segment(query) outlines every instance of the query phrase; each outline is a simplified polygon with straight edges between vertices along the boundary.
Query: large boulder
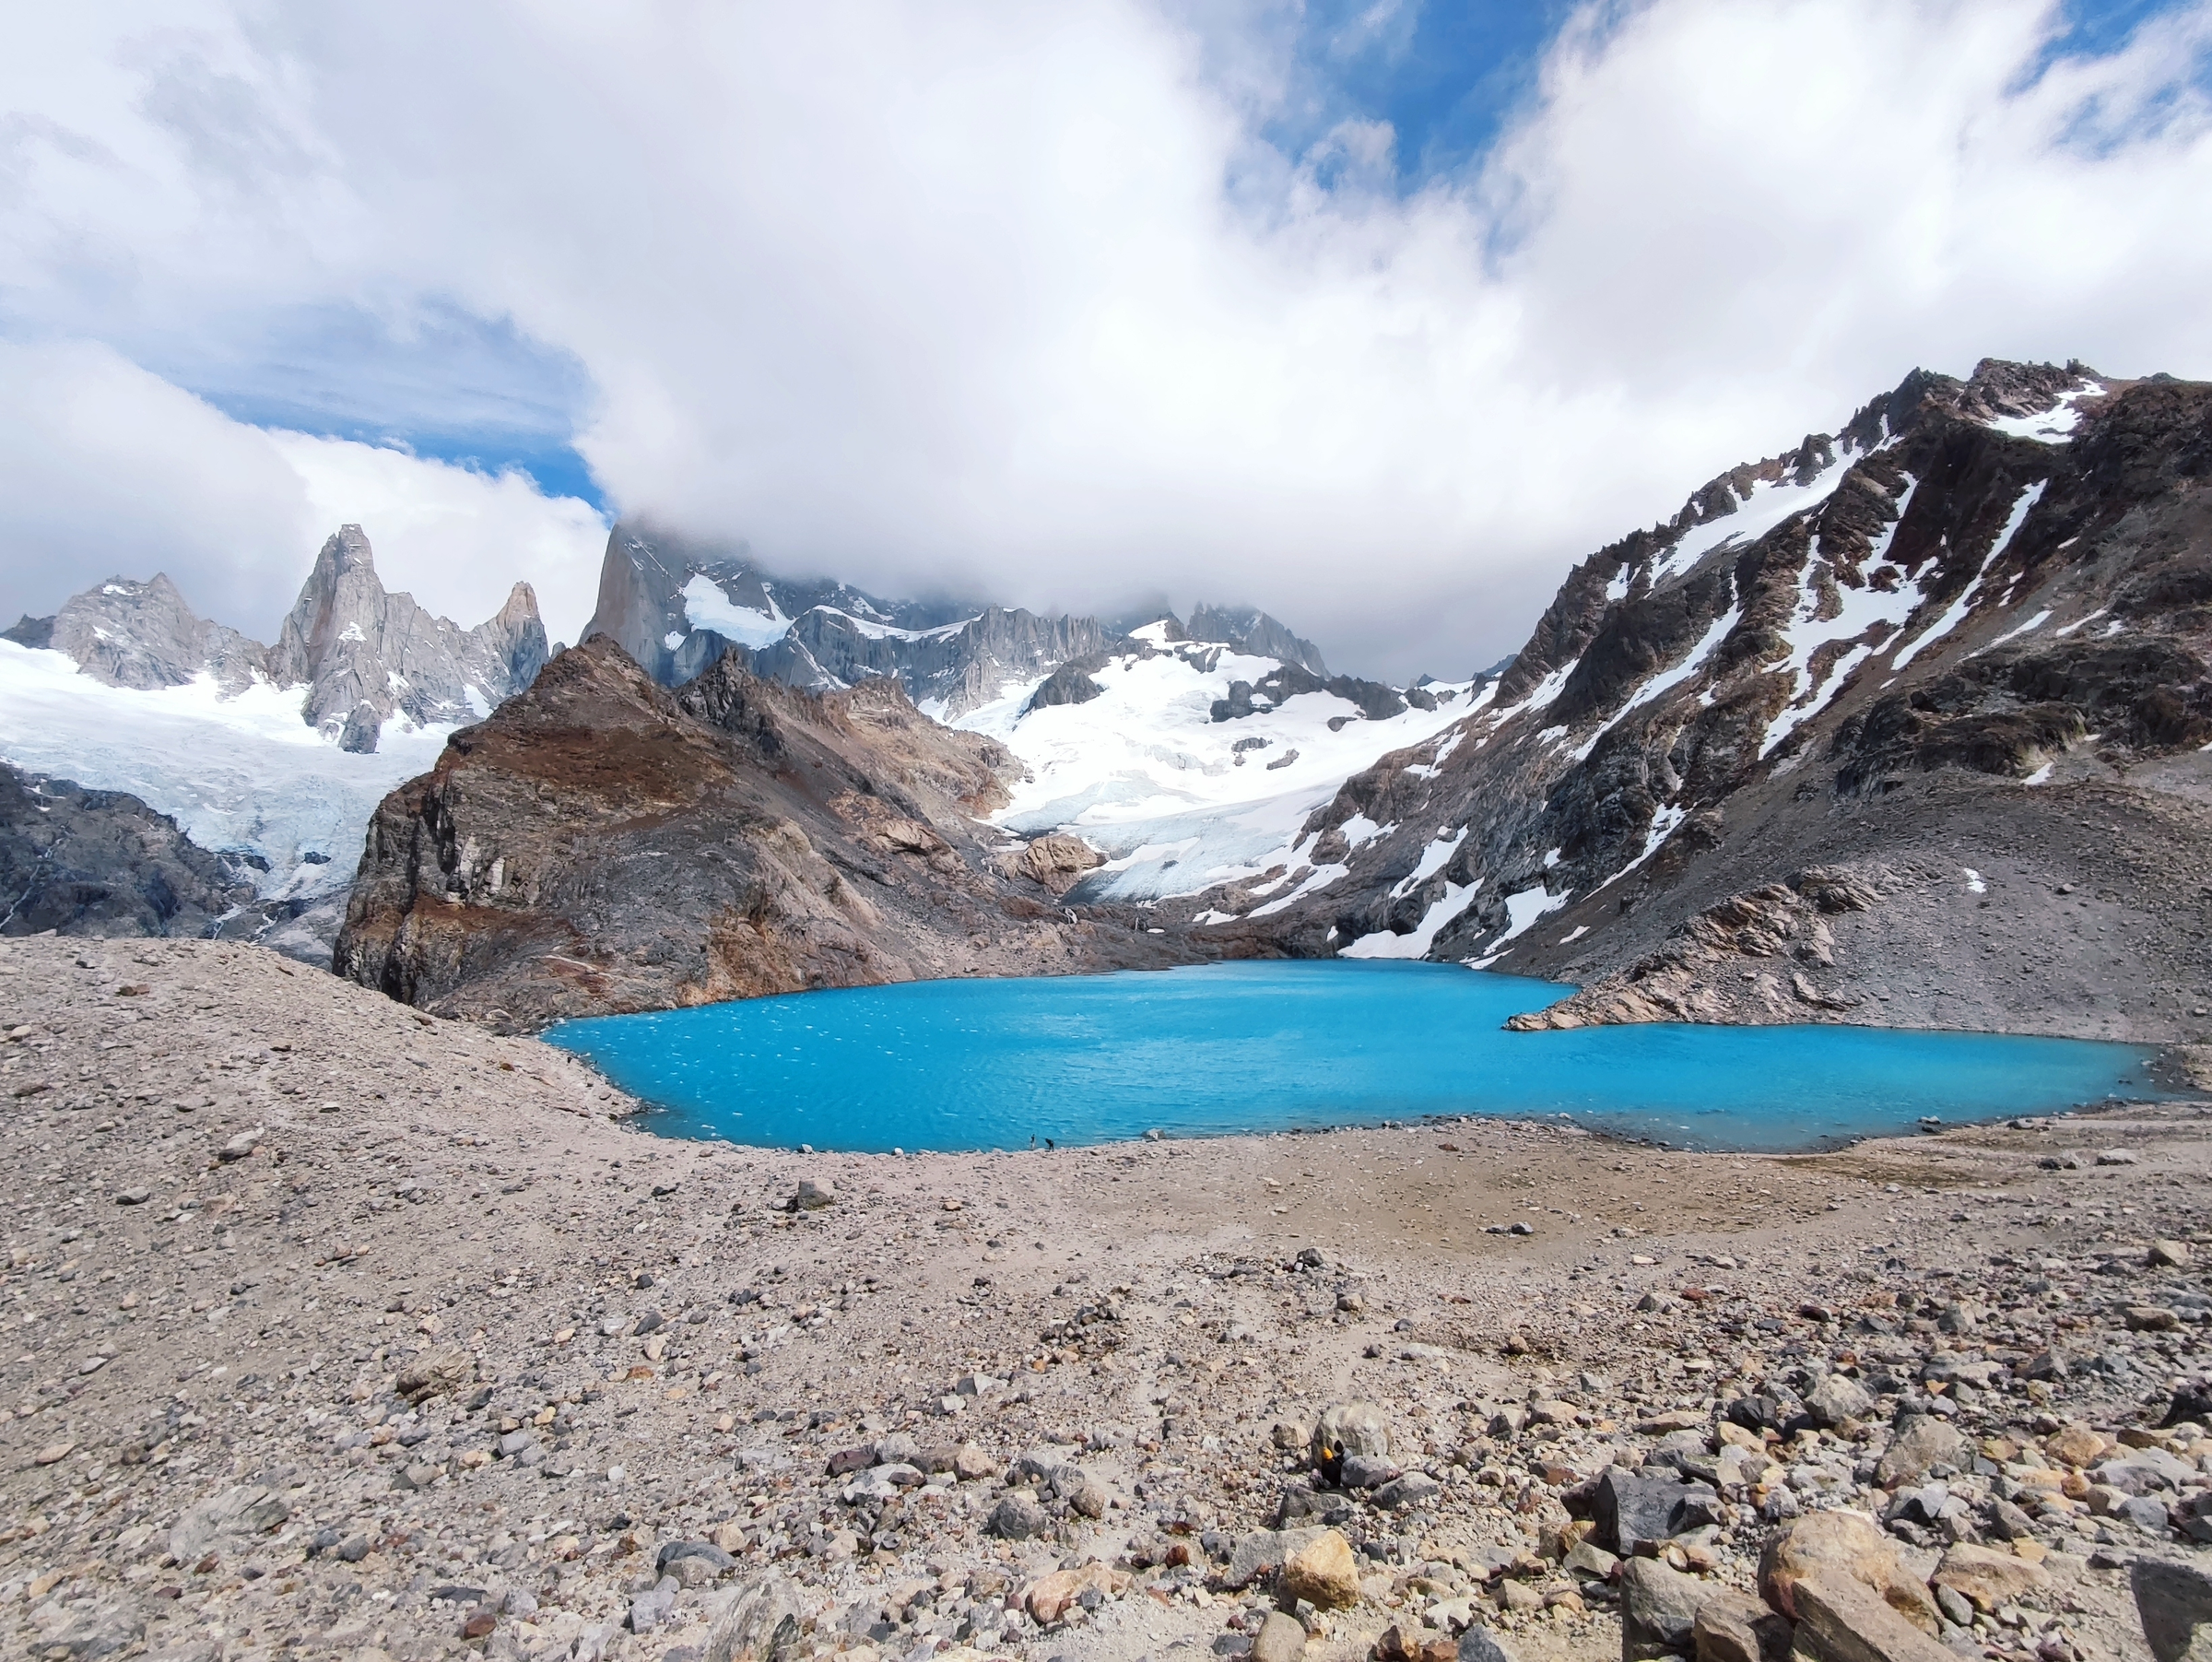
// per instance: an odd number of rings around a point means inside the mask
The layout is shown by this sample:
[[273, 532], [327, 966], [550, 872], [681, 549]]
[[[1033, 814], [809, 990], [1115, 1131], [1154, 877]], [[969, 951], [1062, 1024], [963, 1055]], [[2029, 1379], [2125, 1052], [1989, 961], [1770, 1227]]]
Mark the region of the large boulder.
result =
[[1004, 1539], [1016, 1540], [1028, 1539], [1045, 1534], [1050, 1526], [1050, 1518], [1035, 1497], [1026, 1491], [1017, 1491], [1000, 1500], [987, 1519], [986, 1529], [990, 1535]]
[[1024, 1596], [1024, 1603], [1034, 1621], [1048, 1627], [1060, 1621], [1087, 1593], [1095, 1591], [1107, 1599], [1117, 1596], [1127, 1584], [1129, 1577], [1095, 1562], [1077, 1567], [1053, 1571], [1030, 1585]]
[[2013, 1554], [1961, 1542], [1947, 1549], [1931, 1578], [1936, 1587], [1948, 1587], [1970, 1600], [1980, 1612], [1989, 1613], [2001, 1604], [2013, 1603], [2048, 1592], [2052, 1578], [2044, 1569]]
[[1347, 1540], [1334, 1528], [1322, 1531], [1319, 1538], [1292, 1553], [1284, 1562], [1277, 1582], [1279, 1594], [1286, 1599], [1303, 1599], [1321, 1609], [1344, 1609], [1357, 1603], [1360, 1595], [1359, 1570]]
[[789, 1584], [782, 1576], [770, 1572], [734, 1596], [710, 1631], [703, 1662], [792, 1662], [806, 1649], [802, 1633], [803, 1614]]
[[1639, 1542], [1662, 1540], [1715, 1520], [1720, 1497], [1710, 1485], [1684, 1481], [1671, 1474], [1635, 1472], [1614, 1466], [1602, 1474], [1592, 1496], [1594, 1536], [1600, 1545], [1624, 1558], [1635, 1555]]
[[2046, 1454], [2065, 1466], [2088, 1467], [2101, 1457], [2111, 1445], [2110, 1440], [2088, 1425], [2077, 1421], [2068, 1424], [2048, 1437], [2044, 1444]]
[[2212, 1571], [2197, 1562], [2141, 1556], [2131, 1566], [2131, 1584], [2140, 1623], [2156, 1662], [2212, 1662]]
[[1770, 1605], [1789, 1618], [1801, 1621], [1794, 1592], [1806, 1578], [1819, 1575], [1833, 1581], [1852, 1580], [1874, 1592], [1920, 1632], [1932, 1635], [1940, 1632], [1940, 1620], [1927, 1587], [1901, 1565], [1895, 1544], [1870, 1518], [1853, 1512], [1830, 1511], [1811, 1514], [1797, 1519], [1769, 1540], [1759, 1562], [1759, 1591]]
[[1618, 1582], [1623, 1662], [1688, 1654], [1692, 1649], [1697, 1614], [1712, 1590], [1697, 1578], [1676, 1572], [1654, 1558], [1636, 1558], [1624, 1564]]
[[1240, 1590], [1256, 1581], [1278, 1572], [1290, 1557], [1321, 1538], [1325, 1531], [1318, 1526], [1300, 1528], [1256, 1531], [1238, 1538], [1231, 1550], [1230, 1561], [1222, 1574], [1223, 1585], [1232, 1590]]
[[1799, 1621], [1794, 1636], [1794, 1654], [1809, 1662], [1958, 1662], [1953, 1653], [1903, 1617], [1888, 1601], [1860, 1581], [1849, 1575], [1813, 1574], [1798, 1580], [1794, 1589]]
[[1804, 1398], [1806, 1413], [1819, 1426], [1831, 1429], [1847, 1420], [1865, 1419], [1875, 1408], [1875, 1397], [1862, 1385], [1843, 1374], [1832, 1372], [1824, 1375]]
[[1301, 1623], [1280, 1610], [1269, 1611], [1253, 1643], [1250, 1654], [1253, 1662], [1301, 1662], [1306, 1644], [1306, 1634]]
[[1785, 1662], [1792, 1646], [1791, 1622], [1759, 1600], [1734, 1588], [1723, 1587], [1712, 1592], [1698, 1608], [1693, 1629], [1696, 1662]]
[[1877, 1464], [1877, 1479], [1885, 1489], [1903, 1483], [1917, 1483], [1938, 1465], [1962, 1470], [1970, 1461], [1964, 1436], [1947, 1422], [1932, 1415], [1917, 1414], [1900, 1421], [1891, 1444]]

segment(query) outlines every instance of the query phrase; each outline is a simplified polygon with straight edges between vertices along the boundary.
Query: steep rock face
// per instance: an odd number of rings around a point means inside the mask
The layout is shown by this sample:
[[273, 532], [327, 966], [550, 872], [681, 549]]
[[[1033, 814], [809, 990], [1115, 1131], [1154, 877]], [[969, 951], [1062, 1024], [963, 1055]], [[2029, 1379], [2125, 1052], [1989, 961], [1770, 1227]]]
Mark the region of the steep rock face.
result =
[[116, 576], [68, 600], [52, 619], [24, 619], [8, 635], [22, 644], [48, 647], [69, 654], [84, 673], [109, 685], [144, 690], [189, 683], [204, 672], [212, 672], [225, 690], [236, 691], [267, 670], [265, 649], [232, 629], [197, 617], [168, 577], [159, 573], [146, 583]]
[[1086, 703], [1102, 695], [1102, 690], [1090, 673], [1103, 666], [1103, 654], [1090, 654], [1063, 664], [1035, 688], [1024, 708], [1029, 712], [1059, 706]]
[[1203, 602], [1194, 607], [1187, 628], [1187, 638], [1195, 642], [1226, 643], [1249, 655], [1271, 657], [1295, 666], [1325, 682], [1330, 676], [1319, 648], [1265, 612], [1250, 607], [1219, 607]]
[[594, 616], [585, 633], [607, 633], [663, 686], [682, 686], [734, 645], [747, 649], [753, 672], [795, 687], [837, 691], [874, 677], [896, 677], [912, 699], [951, 721], [995, 699], [1006, 687], [1047, 674], [1065, 661], [1100, 651], [1108, 637], [1094, 619], [1046, 618], [1018, 608], [878, 598], [842, 583], [767, 577], [741, 548], [715, 548], [638, 525], [623, 524], [610, 534]]
[[523, 1028], [566, 1017], [924, 976], [1045, 972], [1170, 962], [1182, 955], [1133, 910], [1098, 908], [1073, 915], [1054, 902], [1074, 857], [1050, 847], [1024, 865], [1006, 857], [1002, 837], [971, 818], [1001, 804], [1011, 758], [994, 742], [929, 722], [890, 678], [822, 695], [754, 676], [733, 651], [676, 693], [661, 687], [610, 638], [597, 635], [550, 662], [533, 685], [482, 724], [455, 734], [434, 771], [390, 796], [371, 824], [335, 962], [337, 972], [414, 1005]]
[[255, 899], [250, 875], [186, 841], [174, 822], [127, 794], [85, 790], [71, 782], [37, 777], [0, 763], [0, 893], [7, 901], [0, 935], [55, 934], [99, 937], [164, 936], [203, 937], [221, 932], [224, 921], [245, 912]]
[[306, 689], [303, 717], [351, 752], [373, 752], [384, 722], [396, 713], [418, 725], [442, 725], [481, 715], [530, 680], [547, 655], [547, 640], [528, 583], [517, 583], [495, 617], [469, 631], [429, 614], [407, 595], [385, 592], [362, 528], [348, 524], [324, 543], [273, 649], [224, 625], [199, 618], [165, 573], [145, 582], [114, 577], [70, 599], [53, 618], [23, 618], [4, 635], [20, 645], [63, 652], [88, 676], [112, 686], [144, 690], [184, 685], [208, 673], [226, 694], [236, 694], [261, 679]]
[[494, 618], [470, 631], [427, 612], [409, 595], [387, 593], [375, 571], [371, 548], [359, 525], [347, 525], [326, 541], [267, 661], [270, 677], [281, 685], [308, 683], [307, 723], [338, 737], [343, 748], [373, 751], [383, 723], [396, 713], [422, 726], [480, 716], [529, 682], [546, 660], [548, 643], [529, 584], [518, 583]]
[[[594, 614], [584, 635], [607, 634], [663, 686], [680, 686], [718, 660], [729, 645], [742, 646], [759, 656], [760, 672], [802, 687], [840, 685], [891, 669], [862, 667], [871, 640], [895, 641], [964, 622], [981, 608], [953, 603], [885, 600], [841, 583], [771, 578], [755, 565], [745, 544], [708, 544], [641, 522], [625, 521], [610, 532]], [[814, 621], [809, 634], [785, 645], [794, 622], [818, 609], [831, 615]], [[853, 675], [837, 674], [851, 652]]]
[[[2166, 1038], [2191, 1031], [2208, 980], [2198, 885], [2212, 878], [2212, 387], [2174, 382], [2110, 383], [2083, 369], [1983, 363], [1968, 382], [1917, 371], [1830, 434], [1712, 480], [1672, 521], [1605, 548], [1571, 572], [1522, 650], [1457, 725], [1353, 777], [1304, 828], [1300, 901], [1268, 924], [1300, 950], [1467, 960], [1585, 983], [1572, 1019], [1857, 1020]], [[1887, 872], [1877, 903], [1832, 919], [1831, 965], [1755, 949], [1712, 921], [1712, 907], [1770, 906], [1806, 872], [1831, 867]], [[2020, 941], [2048, 936], [2031, 970]]]

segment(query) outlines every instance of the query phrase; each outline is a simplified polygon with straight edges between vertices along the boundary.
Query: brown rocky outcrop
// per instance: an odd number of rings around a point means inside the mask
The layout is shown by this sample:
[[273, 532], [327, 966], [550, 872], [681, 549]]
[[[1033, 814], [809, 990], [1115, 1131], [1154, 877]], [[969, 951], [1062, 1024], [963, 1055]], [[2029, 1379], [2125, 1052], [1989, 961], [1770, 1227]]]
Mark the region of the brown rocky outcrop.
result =
[[[817, 695], [754, 676], [733, 652], [676, 693], [658, 686], [613, 640], [600, 635], [550, 661], [531, 688], [450, 741], [435, 770], [392, 794], [373, 819], [334, 963], [338, 972], [419, 1007], [521, 1028], [577, 1015], [664, 1008], [758, 995], [938, 976], [1026, 973], [1167, 964], [1189, 950], [1146, 932], [1139, 914], [1098, 907], [1066, 914], [1034, 871], [1008, 874], [992, 857], [1000, 839], [970, 818], [1000, 805], [1012, 758], [993, 740], [939, 726], [915, 710], [895, 680], [873, 679], [850, 691]], [[1074, 859], [1050, 848], [1035, 860], [1054, 874]]]
[[1829, 918], [1874, 909], [1896, 876], [1883, 867], [1865, 874], [1845, 868], [1816, 867], [1709, 906], [1675, 929], [1661, 949], [1557, 1005], [1508, 1019], [1507, 1027], [1525, 1031], [1646, 1021], [1730, 1023], [1804, 1020], [1814, 1014], [1852, 1010], [1862, 1002], [1854, 996], [1822, 991], [1808, 972], [1833, 964], [1835, 938]]
[[1027, 878], [1057, 895], [1065, 893], [1085, 873], [1103, 864], [1105, 857], [1078, 838], [1056, 833], [1034, 838], [1018, 854], [1006, 857], [1004, 866], [1010, 874]]

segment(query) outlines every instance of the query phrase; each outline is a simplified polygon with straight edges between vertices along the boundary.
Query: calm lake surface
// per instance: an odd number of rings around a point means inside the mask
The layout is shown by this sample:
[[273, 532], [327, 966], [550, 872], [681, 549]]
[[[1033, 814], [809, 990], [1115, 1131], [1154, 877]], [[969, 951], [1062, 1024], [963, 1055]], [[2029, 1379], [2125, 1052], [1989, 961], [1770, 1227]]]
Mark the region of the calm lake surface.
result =
[[1549, 1005], [1571, 989], [1538, 981], [1428, 963], [1245, 962], [1085, 977], [941, 981], [811, 993], [565, 1023], [546, 1034], [657, 1109], [642, 1123], [664, 1135], [845, 1150], [1010, 1149], [1130, 1139], [1155, 1126], [1174, 1137], [1271, 1131], [1459, 1114], [1557, 1117], [1689, 1146], [1771, 1150], [1908, 1128], [1924, 1114], [1951, 1122], [2055, 1111], [2119, 1095], [2156, 1098], [2146, 1047], [2077, 1041], [1828, 1026], [1762, 1028], [1634, 1026], [1523, 1034], [1500, 1031], [1507, 1016]]

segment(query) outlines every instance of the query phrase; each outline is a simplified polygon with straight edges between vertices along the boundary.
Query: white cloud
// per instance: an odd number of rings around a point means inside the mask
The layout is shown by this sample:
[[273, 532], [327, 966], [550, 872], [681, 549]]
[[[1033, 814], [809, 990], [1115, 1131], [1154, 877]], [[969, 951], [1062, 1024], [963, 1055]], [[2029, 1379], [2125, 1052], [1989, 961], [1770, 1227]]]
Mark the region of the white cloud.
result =
[[572, 640], [591, 610], [606, 525], [584, 502], [545, 497], [520, 475], [494, 477], [391, 449], [252, 427], [236, 421], [100, 346], [76, 342], [29, 346], [0, 343], [0, 559], [13, 604], [41, 613], [101, 577], [169, 572], [195, 609], [271, 642], [324, 536], [348, 520], [367, 528], [387, 587], [410, 590], [430, 608], [473, 625], [498, 608], [516, 575], [530, 575], [550, 631]]
[[237, 624], [251, 617], [280, 617], [291, 594], [271, 608], [267, 597], [305, 573], [301, 545], [308, 506], [304, 483], [261, 431], [239, 424], [101, 347], [76, 343], [45, 347], [0, 346], [0, 554], [9, 579], [7, 600], [32, 611], [50, 612], [65, 596], [108, 575], [147, 576], [166, 568], [198, 610]]
[[575, 498], [546, 498], [523, 473], [490, 475], [387, 448], [280, 431], [270, 440], [304, 484], [312, 524], [324, 528], [355, 522], [367, 530], [386, 588], [408, 591], [434, 611], [471, 626], [495, 612], [518, 577], [531, 582], [550, 635], [573, 643], [593, 610], [608, 525], [596, 511]]
[[1516, 643], [1567, 562], [1673, 506], [1712, 472], [1832, 422], [1915, 363], [1962, 371], [1980, 354], [2088, 359], [2111, 372], [2212, 373], [2212, 138], [2187, 77], [2203, 64], [2212, 5], [2156, 23], [2122, 55], [2036, 72], [2057, 13], [2007, 0], [1667, 0], [1578, 18], [1547, 61], [1538, 93], [1477, 178], [1390, 195], [1382, 131], [1347, 124], [1314, 158], [1269, 158], [1256, 142], [1282, 18], [1264, 4], [1236, 14], [1259, 44], [1245, 60], [1133, 0], [1016, 9], [972, 0], [748, 8], [401, 0], [372, 8], [198, 2], [137, 24], [41, 15], [1, 70], [0, 272], [11, 305], [42, 327], [147, 341], [282, 307], [460, 305], [574, 356], [597, 389], [581, 445], [617, 501], [751, 543], [769, 560], [898, 589], [949, 582], [1030, 602], [1102, 606], [1140, 588], [1259, 601], [1357, 668], [1461, 672]]

